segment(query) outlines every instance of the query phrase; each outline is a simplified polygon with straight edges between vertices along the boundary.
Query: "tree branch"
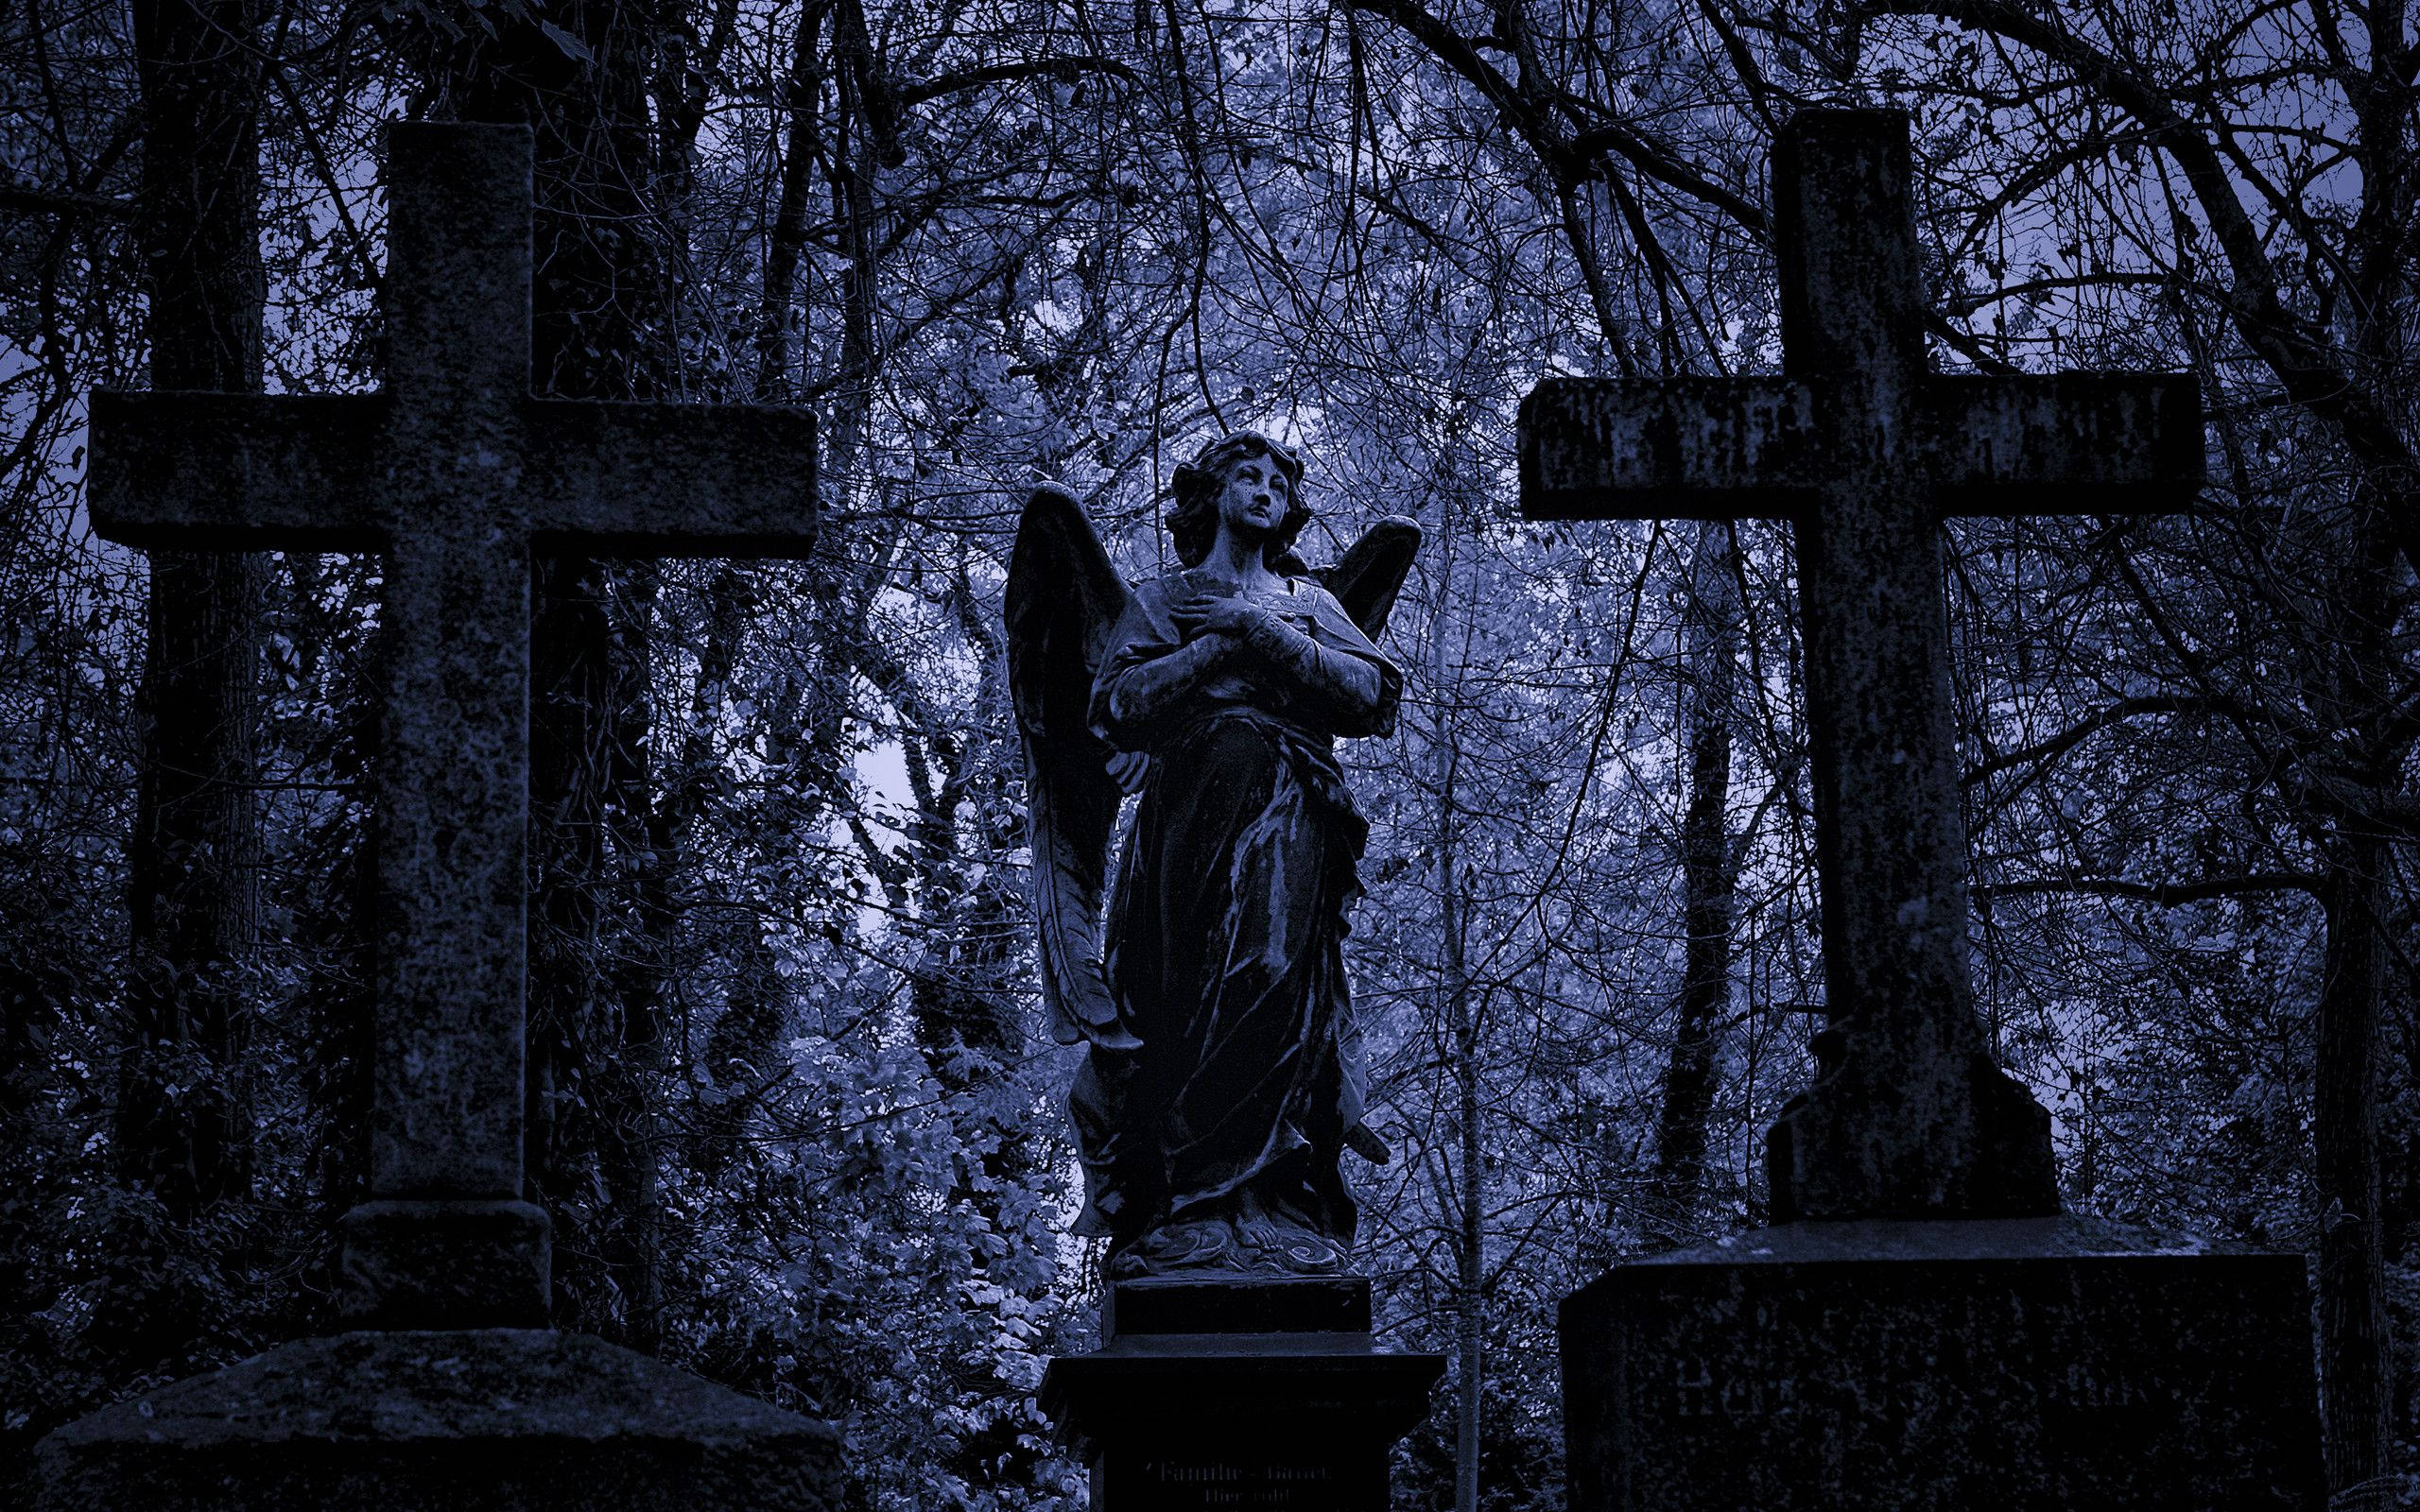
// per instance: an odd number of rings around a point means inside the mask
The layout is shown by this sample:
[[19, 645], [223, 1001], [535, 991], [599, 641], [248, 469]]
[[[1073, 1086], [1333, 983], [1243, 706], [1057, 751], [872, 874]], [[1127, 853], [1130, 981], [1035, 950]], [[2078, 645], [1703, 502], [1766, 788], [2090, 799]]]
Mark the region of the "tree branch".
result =
[[131, 220], [137, 213], [133, 201], [104, 195], [45, 190], [9, 184], [0, 184], [0, 210], [64, 216], [89, 215], [116, 220]]
[[1589, 161], [1608, 151], [1616, 153], [1647, 176], [1724, 212], [1742, 227], [1761, 237], [1770, 233], [1770, 219], [1764, 208], [1751, 199], [1710, 180], [1675, 157], [1668, 148], [1625, 125], [1607, 121], [1579, 133], [1567, 148], [1573, 157]]
[[1413, 37], [1440, 61], [1480, 92], [1528, 144], [1559, 182], [1571, 173], [1574, 163], [1571, 145], [1516, 87], [1478, 53], [1477, 46], [1410, 0], [1347, 0], [1349, 8], [1387, 20]]
[[951, 93], [1039, 77], [1046, 77], [1071, 83], [1076, 75], [1086, 72], [1107, 74], [1131, 83], [1136, 78], [1132, 68], [1121, 61], [1106, 58], [1076, 56], [1039, 59], [953, 72], [896, 89], [896, 96], [901, 107], [913, 106]]
[[2065, 894], [2130, 899], [2163, 907], [2177, 907], [2221, 898], [2250, 896], [2284, 891], [2303, 891], [2317, 896], [2326, 881], [2319, 873], [2298, 872], [2260, 872], [2171, 884], [2150, 884], [2120, 879], [2082, 877], [2033, 879], [2016, 882], [1976, 885], [1970, 888], [1970, 897], [1984, 902], [2012, 897]]
[[[2085, 85], [2141, 123], [2185, 175], [2229, 267], [2234, 285], [2219, 301], [2233, 323], [2298, 404], [2335, 426], [2355, 456], [2390, 500], [2407, 500], [2420, 476], [2420, 460], [2377, 393], [2357, 384], [2325, 335], [2305, 328], [2282, 299], [2263, 236], [2240, 199], [2207, 130], [2178, 113], [2168, 94], [2059, 22], [2056, 9], [2027, 10], [2004, 0], [1868, 0], [1863, 14], [1933, 17], [1997, 36], [2066, 66]], [[2420, 522], [2408, 507], [2390, 509], [2388, 527], [2399, 552], [2420, 572]]]
[[2219, 700], [2204, 696], [2145, 696], [2123, 699], [2094, 713], [2052, 736], [2030, 746], [1996, 756], [1967, 769], [1961, 779], [1963, 785], [1971, 787], [2013, 767], [2050, 760], [2074, 747], [2100, 730], [2140, 714], [2211, 712], [2221, 706]]

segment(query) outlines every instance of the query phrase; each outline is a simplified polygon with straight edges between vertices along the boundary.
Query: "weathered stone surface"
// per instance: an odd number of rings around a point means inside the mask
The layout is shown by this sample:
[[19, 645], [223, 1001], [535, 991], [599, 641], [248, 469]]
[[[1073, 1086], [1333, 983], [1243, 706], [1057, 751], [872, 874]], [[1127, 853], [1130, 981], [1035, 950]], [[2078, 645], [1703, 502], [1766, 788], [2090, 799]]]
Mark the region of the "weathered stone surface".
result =
[[342, 1219], [345, 1315], [391, 1332], [305, 1341], [95, 1415], [54, 1433], [37, 1451], [51, 1508], [492, 1508], [823, 1507], [838, 1503], [837, 1442], [830, 1431], [594, 1339], [503, 1327], [544, 1323], [548, 1304], [548, 1219], [521, 1197], [530, 558], [544, 544], [629, 552], [804, 555], [813, 542], [814, 428], [804, 413], [702, 406], [583, 404], [529, 398], [532, 138], [525, 128], [403, 124], [390, 129], [389, 387], [379, 396], [98, 395], [95, 399], [91, 505], [98, 529], [139, 544], [361, 549], [383, 554], [388, 674], [378, 780], [380, 919], [369, 1199]]
[[1820, 415], [1823, 404], [1815, 386], [1777, 376], [1737, 379], [1681, 378], [1654, 383], [1575, 378], [1544, 379], [1524, 398], [1519, 417], [1522, 512], [1531, 519], [1789, 518], [1804, 508], [1824, 473]]
[[2230, 1254], [2059, 1216], [2047, 1113], [1996, 1065], [1971, 1003], [1962, 825], [1949, 690], [1939, 521], [1945, 512], [2144, 512], [2188, 507], [2203, 472], [2198, 391], [2190, 379], [2093, 374], [1944, 379], [1927, 366], [1923, 261], [1910, 213], [1908, 120], [1895, 112], [1805, 110], [1781, 131], [1773, 172], [1785, 376], [1645, 385], [1543, 384], [1524, 407], [1524, 509], [1537, 517], [1779, 514], [1795, 520], [1828, 1011], [1813, 1083], [1783, 1110], [1767, 1143], [1771, 1211], [1787, 1225], [1728, 1246], [1626, 1263], [1564, 1304], [1563, 1336], [1571, 1501], [1576, 1512], [1837, 1508], [2204, 1508], [2317, 1505], [2319, 1469], [2307, 1293], [2298, 1257]]
[[1980, 1508], [2058, 1508], [2065, 1512], [2206, 1512], [2212, 1509], [2316, 1508], [2323, 1503], [2308, 1294], [2301, 1257], [2226, 1249], [2144, 1230], [2068, 1217], [1990, 1221], [1802, 1223], [1621, 1265], [1563, 1304], [1562, 1334], [1572, 1507], [1647, 1512], [1811, 1512], [1816, 1509], [1969, 1512]]
[[2204, 479], [2204, 443], [2198, 380], [2187, 375], [2064, 372], [2055, 374], [1929, 376], [1915, 400], [1916, 443], [1924, 449], [1936, 515], [2141, 515], [2189, 511]]
[[521, 1207], [530, 555], [541, 547], [665, 554], [805, 555], [814, 538], [814, 428], [808, 414], [763, 407], [581, 403], [530, 397], [531, 136], [521, 127], [397, 124], [391, 130], [389, 387], [379, 396], [95, 395], [90, 507], [102, 533], [139, 545], [375, 550], [383, 554], [387, 673], [378, 785], [380, 920], [369, 1207], [346, 1223], [347, 1316], [389, 1327], [458, 1328], [543, 1322], [548, 1261], [544, 1217]]
[[[1109, 1240], [1106, 1275], [1340, 1275], [1348, 1264], [1357, 1208], [1341, 1164], [1348, 1147], [1384, 1160], [1384, 1145], [1360, 1121], [1368, 1097], [1342, 946], [1364, 832], [1333, 745], [1392, 729], [1402, 675], [1375, 644], [1419, 546], [1419, 526], [1399, 517], [1373, 526], [1327, 574], [1306, 573], [1291, 549], [1310, 516], [1299, 496], [1303, 462], [1268, 436], [1239, 431], [1211, 442], [1174, 473], [1170, 539], [1183, 568], [1126, 589], [1073, 497], [1051, 486], [1035, 489], [1021, 517], [1002, 599], [1008, 675], [1024, 747], [1040, 971], [1054, 1034], [1090, 1047], [1069, 1088], [1069, 1114], [1087, 1190], [1076, 1230]], [[1140, 791], [1114, 892], [1106, 885], [1122, 786]]]
[[[105, 391], [93, 395], [95, 444], [88, 498], [96, 528], [111, 540], [146, 546], [375, 551], [411, 520], [393, 509], [389, 489], [391, 401], [387, 395], [250, 395]], [[814, 529], [813, 419], [806, 412], [772, 406], [526, 399], [520, 399], [522, 466], [516, 487], [529, 530], [544, 541], [609, 556], [795, 556]]]
[[1787, 375], [1826, 386], [1825, 473], [1797, 532], [1830, 1053], [1815, 1082], [1781, 1114], [1768, 1148], [1772, 1203], [1776, 1217], [2012, 1216], [2058, 1211], [2048, 1117], [1991, 1064], [1968, 980], [1965, 846], [1950, 698], [1943, 552], [1916, 399], [1932, 382], [1923, 329], [1927, 300], [1911, 214], [1907, 118], [1893, 112], [1806, 112], [1777, 141], [1774, 183]]
[[1287, 1512], [1384, 1512], [1388, 1505], [1387, 1458], [1391, 1445], [1427, 1415], [1431, 1388], [1444, 1368], [1442, 1355], [1378, 1353], [1372, 1345], [1367, 1279], [1343, 1277], [1273, 1280], [1147, 1280], [1116, 1283], [1105, 1321], [1108, 1344], [1092, 1354], [1052, 1360], [1040, 1391], [1044, 1410], [1092, 1468], [1094, 1512], [1192, 1512], [1196, 1509], [1283, 1509]]
[[1370, 1281], [1359, 1276], [1257, 1280], [1249, 1284], [1178, 1277], [1114, 1281], [1102, 1305], [1102, 1331], [1106, 1337], [1203, 1333], [1236, 1334], [1324, 1332], [1363, 1335], [1365, 1349], [1372, 1325]]
[[645, 1356], [589, 1337], [539, 1331], [357, 1332], [303, 1341], [100, 1411], [51, 1435], [38, 1448], [37, 1507], [42, 1512], [139, 1507], [145, 1512], [507, 1512], [608, 1508], [623, 1512], [718, 1507], [814, 1512], [841, 1505], [838, 1435], [829, 1428], [707, 1383]]
[[461, 1328], [544, 1328], [549, 1314], [550, 1220], [543, 1210], [520, 1200], [457, 1200], [425, 1201], [373, 1200], [357, 1205], [340, 1219], [344, 1287], [339, 1299], [349, 1322], [359, 1328], [413, 1327], [420, 1319], [441, 1317]]
[[[1532, 519], [1793, 519], [1810, 507], [1834, 471], [1829, 427], [1837, 423], [1834, 386], [1820, 378], [1746, 377], [1635, 381], [1557, 378], [1536, 384], [1522, 404], [1520, 461], [1524, 512]], [[2204, 477], [2198, 383], [2188, 376], [2073, 372], [2044, 375], [1928, 375], [1913, 397], [1911, 424], [1902, 438], [1910, 472], [1929, 481], [1935, 515], [2135, 515], [2187, 508]]]
[[1522, 408], [1523, 510], [1533, 518], [1775, 516], [1796, 521], [1829, 1024], [1816, 1082], [1783, 1112], [1769, 1142], [1768, 1171], [1775, 1217], [2009, 1216], [2057, 1211], [2048, 1116], [1992, 1063], [1968, 983], [1963, 832], [1950, 707], [1939, 524], [1945, 512], [2144, 512], [2188, 507], [2204, 475], [2198, 387], [2191, 377], [2105, 374], [1940, 377], [1928, 367], [1923, 259], [1910, 216], [1907, 120], [1893, 112], [1805, 111], [1780, 136], [1773, 173], [1785, 369], [1783, 376], [1640, 383], [1549, 379]]

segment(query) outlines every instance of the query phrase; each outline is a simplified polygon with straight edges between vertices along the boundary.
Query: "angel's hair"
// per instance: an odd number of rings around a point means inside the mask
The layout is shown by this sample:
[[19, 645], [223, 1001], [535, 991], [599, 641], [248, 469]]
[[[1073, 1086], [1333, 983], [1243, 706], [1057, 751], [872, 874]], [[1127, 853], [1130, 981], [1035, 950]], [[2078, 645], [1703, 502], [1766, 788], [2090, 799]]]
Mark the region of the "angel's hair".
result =
[[1286, 556], [1312, 514], [1301, 497], [1302, 461], [1286, 448], [1257, 432], [1244, 431], [1228, 435], [1205, 446], [1191, 464], [1178, 466], [1171, 480], [1176, 504], [1165, 518], [1178, 557], [1186, 567], [1199, 565], [1215, 542], [1219, 524], [1218, 500], [1231, 468], [1253, 456], [1265, 456], [1278, 467], [1288, 480], [1288, 510], [1264, 547], [1264, 559], [1273, 567]]

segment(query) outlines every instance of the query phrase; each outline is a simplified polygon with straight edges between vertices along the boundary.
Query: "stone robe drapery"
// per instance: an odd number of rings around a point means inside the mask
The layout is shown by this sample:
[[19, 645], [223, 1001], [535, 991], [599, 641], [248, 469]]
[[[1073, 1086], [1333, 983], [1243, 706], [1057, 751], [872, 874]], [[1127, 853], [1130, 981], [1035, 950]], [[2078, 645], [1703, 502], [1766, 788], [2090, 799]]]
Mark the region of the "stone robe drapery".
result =
[[1356, 1205], [1339, 1166], [1345, 1137], [1361, 1120], [1366, 1075], [1340, 951], [1367, 827], [1354, 808], [1331, 740], [1391, 730], [1402, 677], [1322, 587], [1298, 576], [1252, 600], [1331, 654], [1359, 659], [1377, 669], [1378, 696], [1367, 706], [1302, 685], [1246, 654], [1148, 722], [1119, 719], [1115, 696], [1122, 678], [1185, 644], [1170, 610], [1211, 586], [1202, 575], [1179, 573], [1142, 586], [1114, 633], [1095, 683], [1091, 718], [1109, 744], [1151, 759], [1110, 905], [1107, 977], [1124, 1024], [1143, 1044], [1134, 1051], [1094, 1045], [1070, 1094], [1089, 1193], [1078, 1231], [1113, 1239], [1114, 1251], [1187, 1219], [1225, 1217], [1246, 1235], [1240, 1254], [1196, 1251], [1177, 1264], [1317, 1269], [1317, 1244], [1297, 1267], [1265, 1250], [1305, 1228], [1342, 1252], [1352, 1240]]

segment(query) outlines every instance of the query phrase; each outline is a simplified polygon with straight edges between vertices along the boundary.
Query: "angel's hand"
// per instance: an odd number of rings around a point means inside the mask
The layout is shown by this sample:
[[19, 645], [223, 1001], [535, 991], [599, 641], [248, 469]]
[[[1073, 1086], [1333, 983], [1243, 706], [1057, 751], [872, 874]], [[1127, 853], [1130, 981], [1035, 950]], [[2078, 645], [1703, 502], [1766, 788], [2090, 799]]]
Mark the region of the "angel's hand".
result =
[[1208, 635], [1219, 635], [1239, 643], [1247, 640], [1270, 618], [1268, 611], [1240, 597], [1203, 594], [1184, 601], [1173, 608], [1170, 614], [1189, 643]]

